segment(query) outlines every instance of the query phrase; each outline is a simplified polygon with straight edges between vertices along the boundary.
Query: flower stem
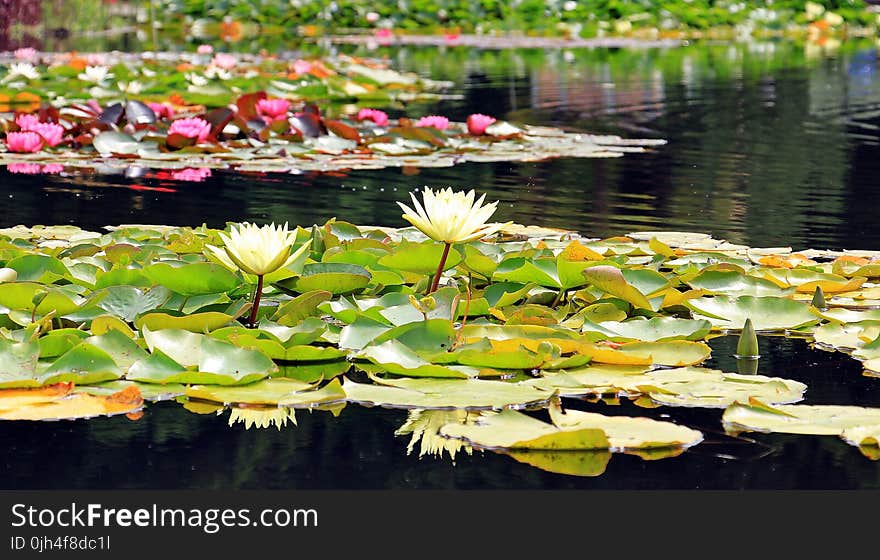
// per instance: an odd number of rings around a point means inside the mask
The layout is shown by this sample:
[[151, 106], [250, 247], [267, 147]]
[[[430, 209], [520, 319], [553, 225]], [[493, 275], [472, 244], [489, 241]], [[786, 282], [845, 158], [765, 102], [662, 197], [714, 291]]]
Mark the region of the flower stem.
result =
[[258, 275], [258, 281], [254, 296], [254, 302], [250, 314], [248, 321], [248, 325], [250, 328], [254, 328], [259, 306], [263, 285], [263, 275]]
[[439, 264], [437, 271], [434, 277], [431, 285], [429, 289], [426, 293], [426, 295], [434, 292], [438, 287], [440, 278], [446, 262], [451, 245], [451, 243], [446, 242]]

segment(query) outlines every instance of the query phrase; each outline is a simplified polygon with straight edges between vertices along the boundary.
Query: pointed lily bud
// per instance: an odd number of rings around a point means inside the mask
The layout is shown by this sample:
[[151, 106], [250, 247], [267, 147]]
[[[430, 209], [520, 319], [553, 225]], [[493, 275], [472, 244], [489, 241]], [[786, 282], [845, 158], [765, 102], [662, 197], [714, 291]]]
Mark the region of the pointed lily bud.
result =
[[820, 286], [817, 285], [811, 302], [812, 306], [818, 309], [826, 309], [826, 304], [823, 292]]
[[757, 337], [750, 318], [747, 318], [743, 327], [737, 346], [735, 358], [755, 358], [760, 357]]

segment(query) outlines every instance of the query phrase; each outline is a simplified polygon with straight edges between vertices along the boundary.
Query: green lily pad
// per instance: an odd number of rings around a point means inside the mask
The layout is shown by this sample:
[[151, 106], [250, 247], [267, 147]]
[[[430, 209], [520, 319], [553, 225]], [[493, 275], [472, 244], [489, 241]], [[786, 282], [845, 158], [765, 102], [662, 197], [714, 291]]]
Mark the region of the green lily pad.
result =
[[188, 387], [185, 394], [187, 397], [213, 401], [228, 404], [234, 403], [251, 404], [277, 405], [279, 401], [293, 393], [312, 390], [314, 385], [294, 379], [281, 378], [277, 379], [264, 379], [247, 385], [234, 387], [222, 387], [202, 385], [196, 385]]
[[117, 330], [112, 329], [103, 334], [89, 337], [85, 342], [102, 350], [112, 357], [114, 361], [123, 371], [127, 371], [136, 361], [147, 357], [148, 353], [134, 341], [123, 333]]
[[[623, 271], [613, 266], [599, 265], [584, 269], [582, 273], [588, 282], [603, 292], [624, 300], [636, 307], [649, 310], [654, 309], [645, 294], [640, 291], [628, 281]], [[668, 285], [668, 281], [663, 278], [664, 285]], [[656, 273], [661, 279], [663, 276]]]
[[86, 300], [66, 287], [51, 287], [35, 282], [9, 282], [0, 284], [0, 305], [12, 310], [20, 310], [42, 316], [54, 311], [56, 316], [64, 316], [77, 310]]
[[273, 374], [273, 378], [284, 377], [288, 377], [309, 383], [313, 383], [339, 376], [347, 372], [351, 369], [352, 365], [348, 360], [340, 360], [338, 361], [327, 361], [312, 363], [284, 364], [279, 364], [279, 371]]
[[219, 312], [207, 312], [188, 314], [165, 310], [161, 311], [148, 311], [138, 316], [133, 325], [139, 329], [146, 327], [151, 330], [170, 329], [180, 329], [195, 332], [207, 333], [227, 325], [235, 320], [233, 316]]
[[818, 323], [820, 319], [812, 314], [807, 304], [785, 298], [742, 296], [738, 297], [714, 296], [687, 300], [684, 304], [696, 313], [699, 319], [705, 318], [716, 327], [734, 330], [742, 328], [746, 319], [750, 318], [756, 331], [771, 331], [793, 329]]
[[333, 296], [332, 292], [320, 289], [304, 293], [291, 300], [280, 305], [271, 318], [281, 325], [292, 326], [309, 317], [319, 315], [318, 306], [323, 303], [330, 300]]
[[170, 379], [166, 382], [191, 383], [210, 383], [224, 385], [247, 384], [263, 378], [278, 369], [272, 360], [259, 351], [243, 348], [203, 335], [177, 329], [165, 329], [151, 332], [147, 327], [142, 329], [144, 340], [152, 353], [159, 349], [172, 360], [186, 368], [196, 368], [195, 371], [187, 371], [187, 375]]
[[141, 313], [159, 308], [171, 297], [171, 292], [165, 287], [156, 287], [143, 290], [133, 286], [112, 286], [102, 290], [103, 297], [99, 301], [100, 308], [132, 324]]
[[758, 296], [785, 296], [793, 292], [793, 289], [780, 288], [777, 284], [762, 278], [758, 278], [733, 271], [706, 270], [686, 282], [694, 289], [701, 289], [713, 294], [737, 296], [741, 295]]
[[159, 349], [154, 349], [150, 355], [135, 362], [130, 366], [126, 375], [126, 379], [147, 384], [155, 384], [170, 385], [182, 384], [189, 374], [194, 373], [175, 361]]
[[402, 376], [419, 377], [458, 378], [465, 379], [475, 377], [479, 374], [479, 369], [465, 366], [433, 364], [422, 358], [414, 351], [397, 340], [389, 340], [383, 343], [369, 346], [352, 355], [354, 359], [365, 360], [382, 367], [388, 373]]
[[[412, 243], [404, 240], [394, 248], [393, 252], [380, 258], [377, 263], [392, 270], [399, 270], [428, 275], [435, 273], [439, 265], [445, 244], [431, 240], [420, 243]], [[458, 251], [449, 251], [444, 267], [444, 271], [453, 268], [461, 262], [462, 258]]]
[[727, 431], [753, 431], [800, 434], [827, 435], [842, 435], [845, 430], [861, 426], [880, 424], [880, 408], [837, 405], [784, 405], [770, 406], [758, 401], [750, 401], [749, 403], [737, 402], [726, 408], [722, 416], [722, 421]]
[[638, 340], [648, 342], [659, 342], [673, 340], [702, 340], [709, 334], [712, 326], [708, 320], [696, 320], [680, 319], [672, 317], [655, 317], [650, 319], [636, 318], [624, 322], [608, 321], [601, 323], [601, 328], [614, 334], [612, 340]]
[[63, 382], [73, 382], [78, 385], [86, 385], [121, 378], [124, 372], [109, 353], [87, 342], [82, 342], [37, 372], [40, 385], [45, 385]]
[[544, 403], [553, 397], [554, 393], [529, 386], [501, 381], [473, 379], [406, 379], [384, 380], [382, 385], [374, 384], [359, 384], [346, 377], [343, 386], [347, 400], [356, 403], [401, 408], [446, 409], [456, 408], [465, 409], [498, 409]]
[[321, 290], [328, 291], [336, 295], [353, 293], [361, 290], [369, 284], [372, 277], [365, 268], [355, 265], [340, 263], [317, 263], [304, 265], [301, 275], [277, 281], [273, 284], [288, 290], [301, 294]]
[[161, 262], [144, 267], [143, 274], [154, 283], [163, 286], [176, 293], [189, 296], [227, 292], [240, 286], [242, 282], [238, 276], [223, 266], [209, 262], [189, 263], [182, 262], [173, 264]]
[[35, 378], [40, 351], [39, 343], [35, 341], [17, 342], [0, 337], [0, 389], [13, 388], [35, 387], [41, 385]]
[[56, 282], [58, 279], [70, 277], [70, 274], [66, 266], [57, 258], [39, 254], [26, 254], [7, 261], [5, 267], [16, 270], [17, 274], [17, 281], [22, 282], [29, 281], [50, 284]]
[[77, 345], [85, 339], [89, 337], [89, 333], [79, 329], [67, 328], [53, 330], [38, 339], [41, 359], [54, 358], [59, 356], [65, 353]]

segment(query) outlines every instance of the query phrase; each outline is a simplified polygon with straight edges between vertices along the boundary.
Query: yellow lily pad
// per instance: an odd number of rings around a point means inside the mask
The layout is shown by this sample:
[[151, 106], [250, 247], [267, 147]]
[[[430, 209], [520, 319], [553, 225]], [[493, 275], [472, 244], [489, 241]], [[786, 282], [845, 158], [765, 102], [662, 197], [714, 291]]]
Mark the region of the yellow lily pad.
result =
[[141, 409], [143, 405], [143, 399], [137, 387], [131, 386], [116, 393], [105, 396], [96, 396], [84, 393], [73, 393], [51, 400], [40, 402], [35, 402], [25, 405], [7, 409], [0, 409], [0, 420], [48, 420], [75, 419], [133, 413]]

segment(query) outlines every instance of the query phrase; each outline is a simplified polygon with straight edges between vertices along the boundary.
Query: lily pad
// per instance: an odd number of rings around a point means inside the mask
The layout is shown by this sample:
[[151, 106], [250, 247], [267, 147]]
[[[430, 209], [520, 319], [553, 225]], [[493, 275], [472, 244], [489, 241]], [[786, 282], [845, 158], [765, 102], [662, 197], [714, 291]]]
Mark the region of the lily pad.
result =
[[407, 379], [383, 380], [383, 384], [359, 384], [346, 377], [342, 386], [348, 401], [357, 403], [398, 408], [449, 409], [499, 409], [544, 403], [554, 396], [553, 392], [518, 384], [501, 381], [473, 379]]
[[508, 410], [496, 413], [484, 413], [475, 424], [465, 426], [453, 424], [442, 427], [440, 433], [445, 436], [464, 439], [474, 445], [491, 449], [538, 450], [574, 450], [605, 449], [613, 451], [650, 448], [689, 447], [697, 444], [704, 438], [701, 432], [671, 423], [644, 418], [606, 416], [601, 414], [578, 411], [561, 412], [558, 408], [550, 407], [552, 424], [538, 420], [520, 412]]
[[[141, 409], [143, 405], [143, 399], [137, 387], [132, 386], [107, 396], [97, 396], [81, 393], [60, 396], [52, 400], [34, 403], [29, 405], [21, 405], [8, 409], [0, 409], [0, 420], [50, 420], [75, 419], [133, 413]], [[2, 399], [0, 399], [0, 407], [2, 407]]]
[[778, 405], [773, 407], [752, 399], [749, 403], [737, 402], [729, 406], [722, 415], [722, 421], [727, 431], [755, 431], [800, 434], [829, 435], [842, 435], [845, 430], [863, 426], [880, 424], [880, 408], [874, 408], [839, 405]]
[[248, 385], [233, 387], [221, 387], [210, 385], [196, 385], [186, 388], [186, 397], [217, 402], [227, 404], [232, 403], [289, 406], [302, 406], [343, 400], [345, 396], [337, 379], [319, 390], [312, 384], [290, 378], [274, 378], [262, 380]]
[[686, 300], [685, 305], [693, 310], [699, 319], [705, 318], [716, 327], [734, 330], [742, 328], [746, 319], [751, 319], [755, 331], [772, 331], [792, 329], [818, 323], [820, 319], [810, 312], [809, 305], [785, 298], [744, 296], [736, 297], [716, 296]]

